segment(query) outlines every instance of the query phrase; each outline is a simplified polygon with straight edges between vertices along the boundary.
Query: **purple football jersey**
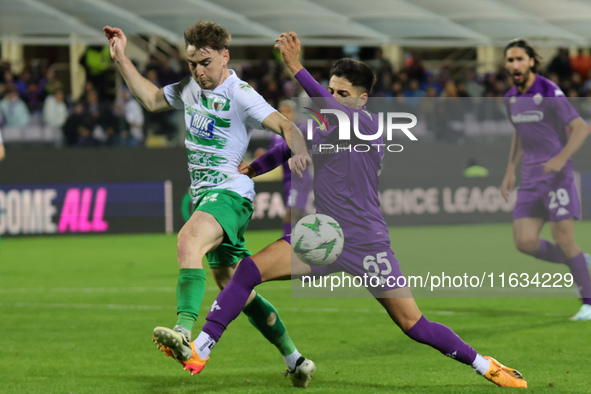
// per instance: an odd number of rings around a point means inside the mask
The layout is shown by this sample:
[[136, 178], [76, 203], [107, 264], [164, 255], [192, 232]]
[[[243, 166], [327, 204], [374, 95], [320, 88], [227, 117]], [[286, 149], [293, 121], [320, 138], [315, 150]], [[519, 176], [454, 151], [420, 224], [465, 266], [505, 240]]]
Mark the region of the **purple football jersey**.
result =
[[[568, 139], [566, 132], [569, 123], [580, 116], [572, 106], [557, 85], [540, 75], [536, 74], [534, 82], [526, 93], [521, 94], [515, 85], [505, 95], [505, 101], [511, 121], [516, 129], [523, 149], [522, 170], [522, 183], [529, 183], [552, 178], [558, 174], [544, 174], [543, 163], [559, 154], [566, 144]], [[561, 172], [562, 176], [574, 176], [572, 159], [569, 159]]]
[[[336, 219], [342, 227], [347, 244], [364, 245], [374, 244], [381, 242], [390, 243], [387, 225], [381, 211], [378, 191], [380, 170], [384, 153], [383, 149], [372, 147], [368, 152], [358, 152], [346, 147], [358, 144], [383, 144], [383, 137], [372, 140], [360, 140], [351, 132], [351, 141], [339, 141], [338, 126], [329, 122], [327, 130], [315, 125], [312, 141], [307, 141], [311, 148], [314, 167], [314, 181], [315, 205], [318, 213], [326, 214]], [[358, 116], [360, 133], [367, 135], [374, 135], [379, 125], [378, 115], [368, 112], [365, 108], [355, 109], [342, 105], [303, 68], [295, 76], [302, 86], [311, 97], [322, 97], [323, 107], [341, 110], [352, 120], [354, 112]], [[329, 145], [335, 147], [326, 149]]]

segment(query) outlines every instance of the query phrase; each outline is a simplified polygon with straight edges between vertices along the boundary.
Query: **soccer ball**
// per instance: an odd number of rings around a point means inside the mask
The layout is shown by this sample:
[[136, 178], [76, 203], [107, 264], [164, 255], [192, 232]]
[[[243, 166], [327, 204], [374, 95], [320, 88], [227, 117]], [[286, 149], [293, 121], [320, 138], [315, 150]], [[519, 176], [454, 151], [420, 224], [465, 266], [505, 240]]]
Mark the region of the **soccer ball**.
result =
[[304, 217], [298, 221], [293, 230], [291, 239], [293, 250], [299, 259], [308, 264], [314, 266], [325, 266], [334, 262], [343, 250], [344, 242], [344, 238], [342, 230], [338, 222], [331, 217], [323, 214], [312, 214]]

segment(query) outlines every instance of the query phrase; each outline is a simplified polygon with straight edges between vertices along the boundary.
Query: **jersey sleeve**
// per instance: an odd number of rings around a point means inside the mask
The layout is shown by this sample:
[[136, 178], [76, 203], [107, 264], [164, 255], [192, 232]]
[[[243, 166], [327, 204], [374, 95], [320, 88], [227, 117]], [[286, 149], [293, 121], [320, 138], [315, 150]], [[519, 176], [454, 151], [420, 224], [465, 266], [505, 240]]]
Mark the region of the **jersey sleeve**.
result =
[[171, 106], [179, 110], [184, 110], [184, 103], [182, 99], [182, 93], [184, 88], [190, 83], [192, 76], [187, 76], [182, 80], [178, 82], [164, 86], [163, 90], [165, 98], [169, 104]]
[[551, 102], [557, 116], [563, 121], [565, 125], [569, 125], [572, 121], [580, 116], [578, 112], [574, 108], [571, 104], [568, 99], [560, 89], [556, 87], [553, 92], [553, 95], [551, 95]]
[[4, 143], [3, 142], [1, 129], [0, 131], [0, 144]]
[[308, 95], [313, 98], [316, 97], [322, 98], [321, 102], [323, 107], [328, 108], [341, 110], [351, 117], [354, 109], [346, 106], [339, 103], [337, 99], [330, 94], [321, 84], [317, 82], [307, 70], [303, 67], [295, 76], [296, 80], [300, 83]]
[[236, 103], [238, 113], [240, 113], [245, 124], [246, 124], [253, 128], [259, 129], [263, 128], [262, 123], [267, 117], [276, 111], [271, 105], [266, 102], [264, 98], [249, 85], [243, 82], [240, 82], [235, 90], [234, 99]]
[[278, 145], [282, 143], [285, 143], [285, 141], [282, 137], [277, 134], [273, 134], [270, 142], [269, 149], [271, 149]]
[[276, 145], [271, 149], [250, 164], [257, 176], [270, 171], [287, 161], [291, 156], [291, 151], [287, 144], [283, 140], [283, 142]]

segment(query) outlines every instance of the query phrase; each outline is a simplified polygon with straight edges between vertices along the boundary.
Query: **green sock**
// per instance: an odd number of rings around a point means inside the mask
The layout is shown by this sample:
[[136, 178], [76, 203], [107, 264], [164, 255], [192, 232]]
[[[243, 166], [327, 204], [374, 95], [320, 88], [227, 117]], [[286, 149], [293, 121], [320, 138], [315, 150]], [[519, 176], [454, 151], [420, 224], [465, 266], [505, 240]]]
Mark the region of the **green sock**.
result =
[[205, 293], [206, 279], [204, 269], [180, 269], [177, 287], [177, 325], [180, 325], [191, 332], [194, 323], [197, 319], [202, 301]]
[[251, 324], [260, 331], [267, 340], [277, 347], [283, 357], [292, 354], [296, 349], [294, 344], [287, 332], [286, 328], [273, 305], [257, 293], [256, 297], [252, 301], [252, 302], [242, 310], [248, 317]]

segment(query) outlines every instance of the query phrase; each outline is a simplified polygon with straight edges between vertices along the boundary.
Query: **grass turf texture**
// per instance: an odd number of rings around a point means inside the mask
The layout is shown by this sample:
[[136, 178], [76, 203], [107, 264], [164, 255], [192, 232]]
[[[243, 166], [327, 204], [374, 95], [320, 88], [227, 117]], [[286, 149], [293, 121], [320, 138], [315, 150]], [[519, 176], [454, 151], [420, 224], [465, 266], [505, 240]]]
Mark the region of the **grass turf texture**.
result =
[[[285, 367], [277, 351], [241, 315], [231, 326], [213, 352], [211, 360], [200, 375], [191, 376], [174, 361], [163, 356], [151, 342], [152, 328], [157, 325], [173, 325], [175, 321], [175, 289], [177, 274], [175, 237], [162, 235], [40, 237], [3, 239], [0, 256], [0, 391], [4, 393], [208, 393], [267, 393], [295, 392], [279, 373]], [[445, 357], [429, 347], [413, 342], [396, 327], [376, 301], [368, 299], [291, 299], [289, 282], [260, 285], [259, 292], [275, 304], [299, 350], [317, 363], [317, 371], [307, 391], [313, 393], [430, 393], [495, 392], [501, 389], [478, 376], [468, 367]], [[533, 392], [589, 393], [588, 360], [591, 353], [590, 322], [572, 322], [567, 319], [579, 309], [579, 301], [571, 299], [425, 299], [416, 300], [427, 318], [448, 325], [479, 351], [521, 371]], [[489, 268], [499, 261], [513, 261], [517, 264], [536, 264], [533, 259], [519, 254], [512, 246], [510, 224], [492, 225], [394, 228], [391, 232], [395, 253], [404, 266], [423, 259], [466, 259]], [[255, 252], [280, 235], [275, 231], [255, 232], [247, 233], [247, 244]], [[217, 291], [208, 271], [208, 287], [194, 334], [198, 332]], [[579, 245], [591, 251], [591, 222], [581, 222], [576, 225]]]

